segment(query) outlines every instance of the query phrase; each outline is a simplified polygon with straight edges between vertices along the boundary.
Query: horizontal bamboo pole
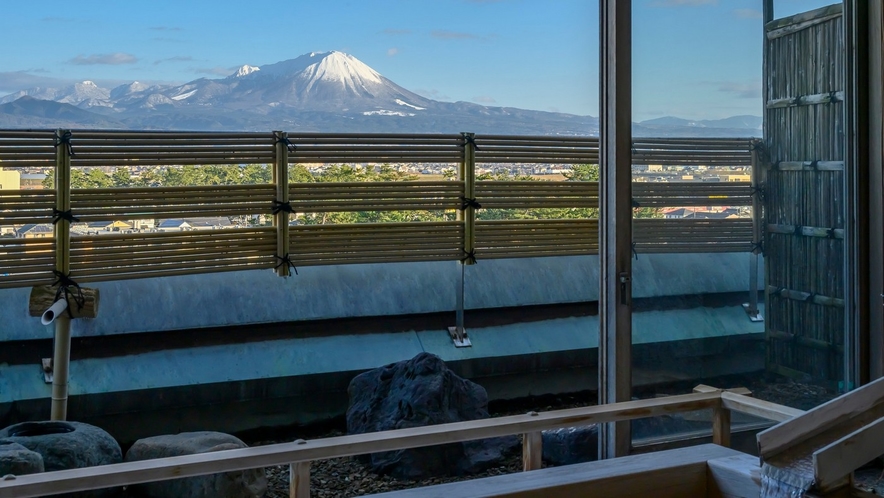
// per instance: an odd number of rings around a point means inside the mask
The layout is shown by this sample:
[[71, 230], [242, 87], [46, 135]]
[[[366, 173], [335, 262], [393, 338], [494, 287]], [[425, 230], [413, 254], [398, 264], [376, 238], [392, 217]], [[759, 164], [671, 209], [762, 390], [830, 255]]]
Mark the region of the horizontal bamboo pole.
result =
[[306, 231], [303, 226], [296, 226], [292, 227], [292, 237], [297, 236], [304, 239], [329, 240], [346, 240], [349, 238], [357, 239], [362, 238], [371, 239], [377, 237], [393, 236], [417, 238], [444, 236], [460, 236], [464, 233], [462, 227], [454, 226], [428, 230], [423, 230], [416, 228], [412, 230], [404, 227], [396, 229], [392, 229], [382, 226], [386, 224], [377, 224], [376, 230], [350, 230], [328, 231]]
[[832, 351], [840, 353], [843, 353], [843, 345], [837, 344], [817, 339], [807, 337], [803, 337], [796, 334], [791, 334], [783, 331], [773, 330], [769, 330], [767, 334], [769, 339], [784, 341], [810, 348], [823, 351]]
[[456, 252], [425, 255], [416, 255], [410, 254], [405, 256], [379, 257], [366, 258], [359, 255], [346, 255], [310, 260], [297, 260], [293, 262], [299, 267], [304, 266], [324, 266], [346, 264], [378, 264], [395, 263], [418, 262], [451, 261], [459, 261], [463, 256], [462, 249], [459, 248]]
[[44, 278], [34, 278], [29, 275], [19, 279], [11, 279], [8, 277], [0, 277], [0, 288], [15, 288], [28, 287], [36, 285], [42, 285], [50, 283], [54, 280], [51, 275]]
[[198, 240], [239, 240], [257, 238], [273, 238], [273, 233], [268, 233], [267, 226], [261, 227], [205, 229], [141, 232], [124, 232], [100, 231], [88, 235], [82, 234], [74, 238], [74, 244], [83, 246], [91, 244], [101, 245], [106, 244], [112, 245], [117, 244], [175, 244]]
[[827, 171], [836, 172], [844, 170], [844, 161], [782, 161], [782, 162], [770, 164], [769, 167], [774, 170], [781, 171]]
[[20, 274], [46, 271], [51, 272], [54, 268], [53, 263], [55, 258], [49, 257], [50, 258], [42, 257], [38, 258], [32, 257], [26, 258], [0, 259], [3, 263], [4, 271], [0, 276], [7, 276], [6, 273], [10, 274]]
[[54, 139], [55, 135], [55, 130], [29, 130], [7, 129], [0, 129], [0, 139], [13, 138], [28, 138], [33, 137], [35, 138]]
[[822, 94], [815, 94], [800, 96], [782, 98], [769, 100], [765, 106], [769, 109], [773, 109], [812, 105], [831, 104], [843, 102], [845, 95], [843, 91], [838, 91]]
[[767, 224], [767, 230], [769, 233], [784, 234], [791, 234], [795, 235], [796, 231], [802, 236], [823, 238], [844, 239], [844, 229], [829, 228], [805, 226], [788, 225], [780, 224]]
[[162, 195], [166, 193], [183, 192], [185, 193], [206, 191], [210, 192], [217, 191], [221, 192], [241, 190], [248, 192], [254, 191], [255, 192], [274, 192], [274, 186], [267, 184], [262, 185], [225, 185], [203, 186], [175, 186], [153, 187], [87, 188], [75, 188], [71, 190], [72, 198], [78, 195], [87, 196], [93, 194], [107, 194], [112, 192], [120, 194], [125, 194], [148, 193], [156, 195]]
[[434, 136], [428, 135], [417, 137], [403, 137], [394, 135], [390, 136], [370, 138], [366, 137], [336, 137], [331, 135], [322, 137], [318, 136], [313, 138], [300, 136], [291, 136], [290, 134], [289, 138], [296, 148], [318, 146], [375, 145], [404, 145], [402, 146], [423, 145], [448, 146], [453, 148], [460, 147], [460, 135], [440, 136]]
[[267, 256], [258, 256], [251, 258], [249, 262], [244, 262], [245, 258], [241, 258], [237, 260], [223, 259], [208, 259], [166, 263], [159, 263], [140, 267], [106, 267], [90, 269], [77, 270], [77, 282], [105, 281], [105, 276], [116, 274], [136, 275], [142, 273], [156, 274], [161, 271], [173, 271], [182, 270], [181, 275], [188, 274], [188, 270], [207, 267], [216, 268], [223, 268], [231, 265], [241, 269], [254, 268], [272, 268], [277, 264], [271, 254]]
[[575, 255], [583, 254], [590, 255], [598, 254], [598, 245], [581, 245], [579, 246], [570, 246], [554, 250], [547, 248], [540, 247], [534, 248], [529, 247], [523, 248], [484, 248], [486, 249], [476, 248], [476, 255], [477, 259], [500, 259], [513, 258], [558, 256], [560, 252], [564, 254]]
[[[96, 318], [100, 300], [100, 294], [98, 289], [80, 287], [82, 288], [71, 290], [74, 298], [68, 300], [67, 310], [63, 313], [70, 313], [70, 318]], [[57, 287], [47, 285], [45, 286], [35, 286], [31, 288], [28, 305], [29, 307], [29, 315], [33, 317], [40, 316], [55, 303], [57, 294]], [[79, 296], [82, 296], [82, 308], [78, 300]]]
[[263, 250], [272, 255], [273, 240], [248, 240], [235, 242], [226, 241], [191, 244], [184, 246], [129, 246], [109, 247], [98, 249], [73, 250], [71, 256], [72, 261], [87, 261], [99, 258], [98, 263], [118, 259], [124, 259], [127, 255], [132, 258], [145, 257], [155, 255], [160, 256], [168, 254], [206, 254], [216, 252], [227, 252]]
[[832, 297], [806, 292], [782, 288], [770, 285], [768, 287], [768, 295], [771, 297], [779, 297], [792, 300], [806, 302], [833, 307], [844, 307], [844, 300], [839, 298]]
[[[78, 274], [92, 270], [99, 270], [122, 269], [130, 271], [138, 268], [148, 269], [156, 267], [161, 267], [174, 263], [182, 263], [186, 266], [196, 262], [212, 261], [224, 264], [233, 263], [254, 258], [263, 257], [268, 260], [275, 254], [275, 246], [267, 248], [263, 248], [259, 250], [241, 250], [237, 251], [229, 250], [203, 251], [176, 256], [171, 254], [165, 255], [152, 255], [148, 257], [132, 257], [128, 260], [122, 259], [108, 260], [93, 262], [83, 262], [71, 258], [71, 265], [72, 271]], [[116, 260], [118, 264], [111, 264]]]
[[97, 209], [92, 209], [88, 211], [74, 211], [74, 215], [83, 223], [118, 221], [124, 219], [183, 219], [192, 220], [198, 218], [226, 218], [238, 216], [270, 214], [270, 208], [261, 206], [239, 204], [231, 206], [214, 206], [210, 205], [196, 206], [148, 207], [111, 208], [103, 210]]
[[477, 252], [477, 259], [485, 260], [500, 259], [516, 259], [533, 258], [559, 256], [583, 256], [598, 255], [598, 249], [587, 250], [582, 248], [574, 251], [563, 250], [555, 253], [539, 252], [515, 253], [506, 253], [489, 255], [485, 254], [479, 255]]
[[248, 144], [244, 143], [224, 145], [213, 143], [200, 144], [188, 143], [173, 146], [149, 144], [139, 145], [128, 144], [117, 146], [111, 146], [99, 144], [87, 144], [77, 143], [76, 155], [90, 156], [95, 155], [125, 153], [132, 154], [132, 157], [136, 157], [140, 154], [200, 154], [204, 153], [219, 154], [223, 153], [238, 154], [273, 155], [273, 143], [258, 143]]
[[74, 130], [72, 134], [74, 139], [83, 141], [96, 140], [117, 141], [131, 139], [146, 139], [150, 138], [184, 140], [196, 140], [201, 139], [217, 141], [232, 139], [233, 140], [248, 140], [253, 141], [262, 140], [273, 141], [273, 135], [269, 133], [255, 132], [226, 132], [204, 131], [192, 132], [170, 131], [131, 131], [91, 130]]
[[79, 245], [74, 246], [71, 251], [72, 258], [79, 259], [85, 258], [89, 259], [102, 258], [118, 253], [130, 254], [134, 255], [140, 253], [151, 252], [192, 251], [213, 248], [225, 248], [270, 247], [275, 240], [269, 238], [236, 240], [226, 239], [189, 241], [181, 244], [127, 244], [123, 245], [109, 244], [95, 245], [97, 244]]
[[100, 194], [76, 194], [73, 199], [80, 207], [92, 204], [99, 206], [106, 206], [101, 202], [119, 205], [132, 205], [195, 204], [207, 202], [257, 202], [261, 201], [268, 202], [274, 197], [266, 191], [256, 189], [249, 191], [220, 191], [179, 192], [165, 193], [161, 192], [128, 194], [124, 192], [117, 192], [112, 195], [108, 193]]

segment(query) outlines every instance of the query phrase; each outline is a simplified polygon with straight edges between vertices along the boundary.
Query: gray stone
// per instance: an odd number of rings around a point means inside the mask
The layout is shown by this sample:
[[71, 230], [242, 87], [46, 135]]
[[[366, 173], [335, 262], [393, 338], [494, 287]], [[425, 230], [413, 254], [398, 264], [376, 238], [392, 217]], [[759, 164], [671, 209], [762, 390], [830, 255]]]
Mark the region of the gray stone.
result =
[[42, 456], [38, 453], [30, 450], [20, 444], [6, 441], [0, 441], [0, 476], [11, 475], [16, 476], [44, 472], [44, 464]]
[[[135, 485], [130, 488], [137, 493], [146, 496], [160, 498], [172, 497], [181, 498], [215, 497], [220, 498], [256, 498], [264, 495], [267, 488], [266, 476], [263, 468], [201, 476]], [[248, 447], [245, 443], [233, 436], [225, 433], [205, 431], [156, 436], [138, 440], [127, 452], [125, 458], [127, 462], [236, 449]]]
[[[596, 460], [598, 455], [598, 425], [586, 426], [542, 431], [542, 459], [549, 465], [555, 466], [575, 464]], [[652, 417], [633, 420], [631, 426], [633, 439], [639, 439], [674, 435], [685, 432], [704, 428], [708, 428], [708, 424], [687, 422], [681, 414]]]
[[[19, 423], [0, 430], [0, 444], [15, 443], [41, 455], [45, 472], [121, 463], [122, 453], [119, 445], [113, 437], [100, 428], [87, 424], [76, 422], [45, 421]], [[111, 489], [69, 494], [63, 496], [81, 498], [109, 496], [119, 491]]]
[[[474, 420], [488, 418], [487, 393], [483, 387], [454, 374], [439, 357], [428, 353], [420, 353], [412, 359], [392, 364], [360, 374], [351, 381], [348, 390], [350, 403], [347, 413], [347, 426], [349, 434], [356, 434]], [[512, 436], [405, 450], [376, 453], [360, 458], [373, 472], [388, 474], [401, 479], [420, 479], [437, 476], [473, 474], [501, 463], [507, 455], [519, 447], [518, 437]]]
[[556, 466], [580, 463], [597, 460], [598, 451], [598, 427], [595, 425], [542, 431], [542, 459], [549, 465]]

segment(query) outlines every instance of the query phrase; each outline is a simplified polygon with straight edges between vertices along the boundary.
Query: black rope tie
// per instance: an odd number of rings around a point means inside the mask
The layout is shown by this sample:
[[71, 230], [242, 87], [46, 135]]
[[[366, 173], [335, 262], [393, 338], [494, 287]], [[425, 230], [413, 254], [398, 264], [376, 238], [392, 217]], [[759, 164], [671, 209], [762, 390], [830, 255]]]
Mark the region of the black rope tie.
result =
[[284, 212], [292, 214], [294, 213], [294, 211], [290, 203], [291, 202], [281, 202], [277, 200], [273, 200], [272, 210], [272, 214], [275, 215], [280, 212]]
[[758, 254], [763, 254], [764, 252], [763, 246], [763, 242], [759, 241], [757, 242], [753, 242], [752, 244], [752, 248], [750, 252], [757, 255]]
[[784, 287], [777, 287], [772, 293], [771, 291], [771, 296], [775, 296], [777, 297], [782, 296], [782, 294], [785, 289]]
[[829, 104], [834, 104], [840, 102], [840, 99], [838, 98], [837, 91], [833, 91], [829, 93]]
[[803, 235], [803, 227], [800, 225], [795, 225], [793, 232], [793, 235]]
[[461, 210], [464, 210], [470, 207], [474, 209], [481, 209], [481, 205], [476, 198], [461, 197]]
[[817, 295], [817, 293], [812, 292], [805, 298], [805, 302], [814, 302], [814, 299]]
[[465, 135], [464, 137], [465, 143], [462, 145], [465, 146], [468, 144], [472, 146], [476, 151], [480, 150], [475, 140], [475, 136], [471, 136]]
[[296, 147], [294, 143], [290, 141], [289, 137], [284, 136], [283, 137], [279, 137], [276, 142], [277, 144], [282, 143], [286, 145], [289, 152], [292, 153], [296, 152]]
[[632, 208], [636, 209], [641, 207], [641, 205], [637, 200], [633, 199], [632, 198], [631, 203]]
[[[70, 274], [66, 274], [58, 270], [52, 270], [57, 279], [52, 285], [59, 286], [56, 291], [55, 302], [63, 298], [67, 301], [76, 303], [79, 309], [84, 308], [86, 299], [81, 287], [74, 280], [70, 278]], [[70, 318], [74, 318], [69, 304], [67, 308], [67, 313]]]
[[827, 229], [826, 233], [826, 237], [829, 239], [835, 239], [836, 237], [835, 231], [836, 229], [834, 227], [832, 228]]
[[465, 256], [459, 261], [463, 264], [476, 264], [477, 262], [475, 253], [475, 249], [471, 251], [462, 250]]
[[750, 150], [753, 151], [757, 151], [764, 150], [764, 148], [762, 142], [758, 141], [754, 141], [750, 143]]
[[817, 160], [815, 160], [811, 162], [810, 167], [815, 171], [819, 171], [818, 169], [819, 165], [819, 161]]
[[801, 105], [803, 97], [801, 96], [797, 96], [792, 100], [791, 105], [796, 106]]
[[61, 211], [53, 207], [53, 219], [52, 224], [57, 224], [61, 219], [68, 221], [69, 223], [80, 222], [79, 218], [74, 217], [71, 210]]
[[65, 131], [60, 137], [56, 132], [55, 143], [55, 147], [62, 146], [66, 147], [70, 156], [72, 157], [75, 155], [73, 150], [71, 140], [73, 134], [69, 131]]
[[279, 269], [280, 267], [287, 266], [298, 276], [298, 272], [296, 267], [292, 260], [291, 261], [290, 256], [287, 252], [284, 256], [274, 255], [274, 259], [275, 258], [281, 262], [275, 266], [274, 269], [275, 270]]
[[631, 249], [633, 256], [636, 261], [638, 260], [637, 247], [637, 243], [633, 242], [631, 245]]

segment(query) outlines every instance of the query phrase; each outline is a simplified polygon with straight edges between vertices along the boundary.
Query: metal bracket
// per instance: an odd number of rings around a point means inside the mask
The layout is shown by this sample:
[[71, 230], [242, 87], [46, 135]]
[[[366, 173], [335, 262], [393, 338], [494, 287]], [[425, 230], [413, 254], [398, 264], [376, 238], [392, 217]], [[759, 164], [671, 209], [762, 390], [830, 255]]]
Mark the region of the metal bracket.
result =
[[470, 340], [465, 329], [456, 326], [448, 327], [448, 332], [455, 346], [459, 348], [466, 347], [471, 347], [472, 345]]
[[51, 384], [53, 381], [53, 362], [52, 358], [41, 358], [41, 366], [43, 374], [44, 382], [47, 384]]
[[755, 309], [753, 313], [752, 307], [750, 303], [743, 303], [742, 306], [744, 310], [747, 314], [751, 322], [764, 322], [764, 319], [762, 315], [760, 310]]

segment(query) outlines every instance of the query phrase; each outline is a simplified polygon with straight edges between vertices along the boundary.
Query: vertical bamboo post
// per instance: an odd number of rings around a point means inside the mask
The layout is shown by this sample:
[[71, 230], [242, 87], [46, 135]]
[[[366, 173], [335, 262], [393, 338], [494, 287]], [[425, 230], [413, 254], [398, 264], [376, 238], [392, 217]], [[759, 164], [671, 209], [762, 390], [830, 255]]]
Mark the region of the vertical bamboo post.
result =
[[[71, 337], [71, 318], [63, 312], [55, 321], [55, 333], [53, 363], [53, 376], [51, 402], [51, 420], [67, 420], [68, 385]], [[56, 211], [65, 212], [71, 209], [70, 183], [71, 173], [71, 150], [69, 146], [70, 131], [58, 129], [56, 133], [56, 162], [55, 167]], [[54, 225], [55, 249], [55, 270], [67, 276], [70, 271], [70, 221], [61, 216]]]
[[542, 432], [531, 432], [523, 434], [523, 447], [522, 451], [523, 471], [537, 470], [542, 468]]
[[[475, 133], [462, 132], [464, 139], [464, 161], [462, 169], [464, 184], [464, 195], [467, 200], [475, 200]], [[464, 226], [465, 230], [464, 247], [464, 251], [466, 255], [472, 255], [475, 249], [475, 230], [476, 210], [473, 203], [467, 203], [464, 210]], [[467, 258], [464, 264], [469, 265], [475, 264], [474, 258]]]
[[[274, 131], [275, 144], [272, 180], [276, 188], [276, 202], [286, 205], [290, 202], [288, 172], [288, 140], [287, 133], [280, 131]], [[274, 216], [273, 223], [276, 228], [277, 244], [277, 257], [282, 258], [288, 258], [290, 246], [289, 227], [289, 213], [281, 208]], [[276, 269], [277, 276], [286, 277], [291, 275], [290, 268], [285, 259], [281, 259]]]
[[753, 249], [749, 256], [750, 260], [749, 271], [749, 302], [744, 307], [751, 321], [756, 322], [764, 320], [758, 308], [758, 262], [762, 251], [760, 246], [762, 238], [762, 212], [759, 188], [760, 184], [760, 153], [761, 141], [753, 140], [750, 145], [751, 168], [750, 183], [752, 190], [752, 225]]
[[290, 498], [310, 498], [310, 475], [311, 461], [303, 461], [290, 464], [290, 488], [289, 492]]
[[457, 220], [463, 222], [464, 230], [464, 238], [462, 252], [462, 258], [459, 266], [456, 287], [456, 322], [454, 327], [449, 329], [455, 344], [461, 347], [470, 345], [466, 338], [464, 319], [465, 266], [475, 264], [474, 252], [475, 248], [475, 220], [476, 216], [475, 201], [475, 133], [463, 132], [463, 156], [459, 168], [459, 178], [464, 184], [461, 208], [457, 212]]

